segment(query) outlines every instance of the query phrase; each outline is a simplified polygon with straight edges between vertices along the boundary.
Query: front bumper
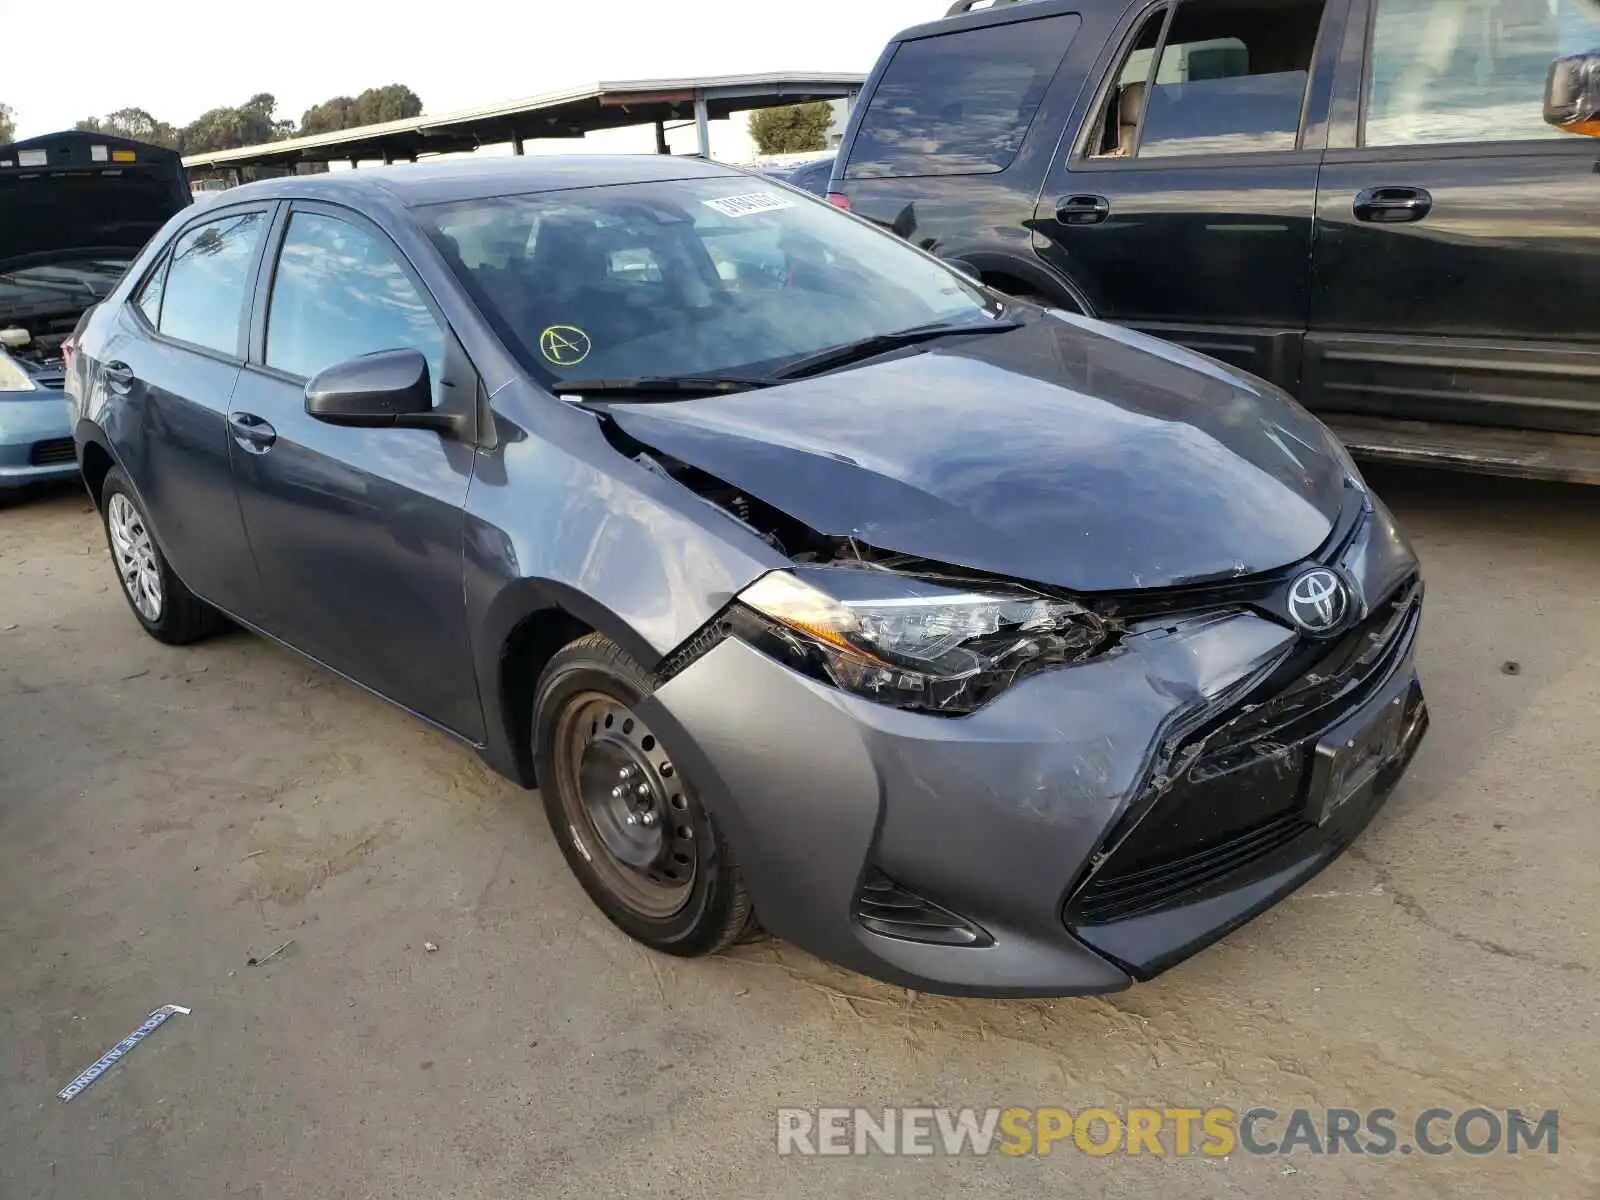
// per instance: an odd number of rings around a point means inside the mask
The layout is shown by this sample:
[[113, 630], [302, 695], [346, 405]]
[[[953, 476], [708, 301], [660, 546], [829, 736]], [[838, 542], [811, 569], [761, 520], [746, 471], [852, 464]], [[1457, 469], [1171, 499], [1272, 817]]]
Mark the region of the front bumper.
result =
[[[1171, 966], [1238, 926], [1313, 875], [1342, 851], [1382, 804], [1416, 749], [1427, 723], [1413, 658], [1421, 589], [1409, 580], [1415, 562], [1380, 507], [1376, 525], [1357, 538], [1344, 565], [1365, 594], [1385, 597], [1348, 640], [1358, 651], [1381, 624], [1386, 630], [1382, 649], [1334, 691], [1296, 692], [1308, 647], [1285, 626], [1248, 609], [1156, 624], [1099, 660], [1030, 677], [974, 714], [954, 720], [888, 709], [802, 676], [735, 639], [724, 640], [662, 685], [640, 712], [685, 767], [740, 858], [758, 915], [770, 932], [831, 961], [895, 984], [948, 994], [1059, 995], [1116, 990]], [[1363, 744], [1364, 771], [1337, 784], [1343, 804], [1325, 812], [1332, 737]], [[1386, 730], [1370, 754], [1366, 731]]]
[[79, 470], [73, 445], [69, 402], [59, 391], [42, 390], [30, 393], [0, 393], [0, 489], [14, 488], [45, 481], [73, 478]]

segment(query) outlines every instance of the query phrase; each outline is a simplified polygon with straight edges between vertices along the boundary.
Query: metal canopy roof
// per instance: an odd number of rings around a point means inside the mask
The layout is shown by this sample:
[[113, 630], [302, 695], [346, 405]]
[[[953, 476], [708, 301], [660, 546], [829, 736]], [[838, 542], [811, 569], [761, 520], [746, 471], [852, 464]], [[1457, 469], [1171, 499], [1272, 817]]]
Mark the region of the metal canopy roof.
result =
[[733, 111], [854, 96], [865, 81], [863, 74], [781, 73], [602, 83], [480, 108], [435, 116], [426, 116], [184, 157], [185, 167], [268, 165], [351, 160], [404, 160], [431, 153], [472, 150], [484, 145], [536, 139], [581, 137], [587, 132], [685, 119], [701, 121], [701, 153], [708, 152], [704, 121], [728, 117]]

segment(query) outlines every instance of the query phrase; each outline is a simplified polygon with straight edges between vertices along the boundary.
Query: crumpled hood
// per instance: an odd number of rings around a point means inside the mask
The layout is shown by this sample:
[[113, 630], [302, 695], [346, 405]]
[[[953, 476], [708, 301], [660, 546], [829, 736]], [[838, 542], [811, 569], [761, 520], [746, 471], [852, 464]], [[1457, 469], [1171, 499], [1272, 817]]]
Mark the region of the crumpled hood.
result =
[[1078, 591], [1161, 587], [1265, 572], [1309, 557], [1329, 537], [1348, 492], [1347, 460], [1328, 431], [1295, 402], [1248, 376], [1164, 342], [1095, 321], [1050, 315], [1030, 319], [1023, 329], [938, 342], [933, 348], [767, 390], [669, 403], [602, 405], [626, 434], [743, 490], [824, 534], [853, 537], [874, 548]]

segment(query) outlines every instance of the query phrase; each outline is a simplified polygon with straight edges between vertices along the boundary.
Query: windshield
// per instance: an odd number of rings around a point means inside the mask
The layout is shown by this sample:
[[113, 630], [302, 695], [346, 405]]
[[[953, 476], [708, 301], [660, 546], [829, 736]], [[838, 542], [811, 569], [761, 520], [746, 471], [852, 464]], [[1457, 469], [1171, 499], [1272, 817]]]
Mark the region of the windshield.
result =
[[426, 209], [434, 237], [463, 283], [529, 369], [546, 384], [559, 380], [757, 374], [790, 360], [844, 344], [933, 323], [987, 324], [995, 307], [960, 276], [900, 242], [808, 197], [751, 177], [731, 176], [581, 189], [459, 202]]

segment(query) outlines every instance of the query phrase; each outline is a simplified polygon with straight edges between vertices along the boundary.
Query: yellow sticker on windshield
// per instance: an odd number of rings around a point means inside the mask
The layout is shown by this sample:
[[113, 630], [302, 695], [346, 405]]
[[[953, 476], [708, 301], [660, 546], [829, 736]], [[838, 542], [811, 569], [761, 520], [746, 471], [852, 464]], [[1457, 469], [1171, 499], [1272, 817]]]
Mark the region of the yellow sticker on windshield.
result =
[[553, 364], [564, 367], [575, 366], [585, 360], [591, 351], [592, 345], [589, 335], [578, 327], [567, 325], [553, 325], [542, 332], [539, 339], [539, 348], [544, 357]]

